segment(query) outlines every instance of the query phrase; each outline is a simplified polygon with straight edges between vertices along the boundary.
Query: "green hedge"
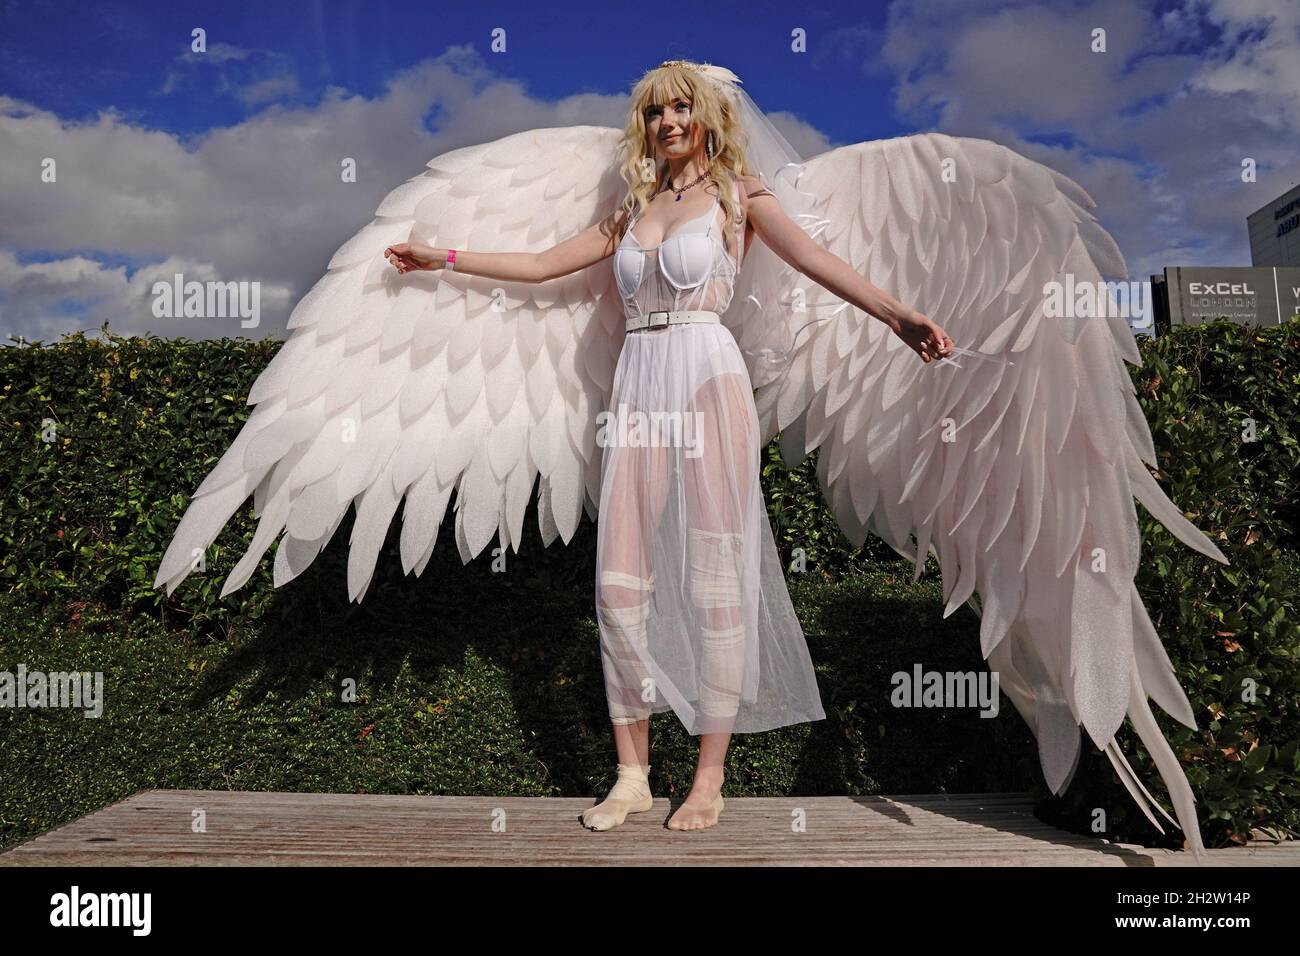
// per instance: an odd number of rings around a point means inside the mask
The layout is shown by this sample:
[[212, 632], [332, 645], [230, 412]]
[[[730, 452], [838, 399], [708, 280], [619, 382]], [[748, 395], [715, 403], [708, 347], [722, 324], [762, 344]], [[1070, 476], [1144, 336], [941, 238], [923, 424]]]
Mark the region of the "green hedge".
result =
[[[1139, 398], [1152, 429], [1161, 472], [1156, 475], [1172, 499], [1196, 525], [1212, 537], [1231, 562], [1227, 567], [1187, 549], [1139, 507], [1142, 529], [1142, 566], [1136, 581], [1193, 707], [1199, 730], [1191, 731], [1153, 708], [1196, 793], [1203, 828], [1221, 841], [1243, 842], [1253, 829], [1294, 838], [1300, 831], [1300, 700], [1300, 538], [1300, 497], [1300, 321], [1258, 331], [1223, 320], [1202, 326], [1180, 327], [1173, 334], [1142, 343], [1143, 367], [1132, 371]], [[1124, 815], [1112, 825], [1141, 831], [1138, 814], [1104, 757], [1091, 751], [1078, 783], [1053, 807], [1065, 824], [1080, 827], [1097, 800]], [[1155, 775], [1153, 764], [1130, 733], [1123, 746], [1139, 775], [1150, 781]], [[1249, 686], [1254, 687], [1254, 700], [1243, 699]], [[1254, 441], [1243, 440], [1251, 426]]]
[[[249, 503], [234, 517], [209, 553], [207, 574], [192, 574], [170, 600], [151, 581], [188, 498], [247, 419], [247, 390], [281, 344], [278, 340], [169, 341], [115, 336], [105, 327], [102, 340], [73, 334], [54, 345], [3, 349], [0, 478], [3, 599], [0, 603], [0, 668], [99, 670], [122, 687], [106, 720], [47, 710], [0, 713], [8, 744], [0, 750], [0, 843], [12, 842], [147, 786], [441, 793], [590, 794], [613, 782], [593, 610], [594, 528], [585, 520], [572, 544], [542, 549], [531, 509], [524, 549], [497, 575], [483, 558], [462, 567], [448, 529], [420, 580], [401, 575], [395, 522], [364, 603], [349, 605], [344, 582], [351, 515], [313, 566], [285, 589], [272, 589], [269, 555], [246, 586], [225, 600], [216, 595], [256, 528]], [[1200, 730], [1190, 731], [1156, 711], [1189, 773], [1210, 845], [1242, 840], [1251, 829], [1299, 830], [1296, 595], [1300, 588], [1296, 487], [1300, 324], [1256, 332], [1221, 323], [1142, 343], [1145, 366], [1133, 372], [1171, 496], [1230, 556], [1229, 568], [1203, 558], [1143, 517], [1143, 564], [1138, 584], [1195, 708]], [[744, 794], [1037, 790], [1047, 818], [1085, 833], [1094, 807], [1105, 807], [1113, 838], [1161, 843], [1100, 756], [1087, 758], [1065, 798], [1046, 800], [1032, 737], [1006, 700], [996, 720], [956, 711], [893, 710], [889, 674], [918, 662], [939, 670], [979, 670], [978, 620], [968, 608], [943, 621], [937, 566], [921, 581], [881, 542], [849, 547], [816, 493], [815, 457], [787, 473], [772, 443], [762, 479], [780, 549], [803, 548], [809, 572], [791, 576], [791, 590], [816, 662], [828, 720], [736, 739], [729, 756], [727, 792]], [[692, 743], [674, 720], [656, 720], [653, 782], [660, 794], [684, 793], [692, 772]], [[1150, 788], [1160, 794], [1158, 777], [1126, 728], [1122, 744]], [[349, 677], [360, 687], [358, 703], [340, 703], [338, 686]], [[1239, 440], [1244, 417], [1254, 418], [1258, 442]], [[1246, 677], [1258, 685], [1255, 703], [1240, 699]]]

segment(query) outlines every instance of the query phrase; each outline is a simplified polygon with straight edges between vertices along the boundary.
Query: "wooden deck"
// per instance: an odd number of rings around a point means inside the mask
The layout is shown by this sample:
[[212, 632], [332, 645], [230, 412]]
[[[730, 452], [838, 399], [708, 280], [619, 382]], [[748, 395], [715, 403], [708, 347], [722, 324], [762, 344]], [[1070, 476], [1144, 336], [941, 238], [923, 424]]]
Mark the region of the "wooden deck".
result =
[[[729, 798], [718, 827], [685, 834], [665, 829], [670, 801], [660, 798], [651, 812], [632, 816], [623, 827], [597, 834], [582, 828], [577, 817], [593, 798], [515, 798], [177, 790], [150, 789], [0, 853], [0, 865], [214, 865], [1041, 865], [1146, 867], [1195, 865], [1191, 854], [1113, 844], [1064, 833], [1034, 818], [1028, 796], [1014, 793], [946, 796]], [[1219, 866], [1300, 866], [1300, 844], [1210, 851], [1209, 864]], [[200, 809], [206, 818], [206, 832], [192, 832], [192, 821]], [[804, 832], [794, 831], [799, 818], [807, 822]]]

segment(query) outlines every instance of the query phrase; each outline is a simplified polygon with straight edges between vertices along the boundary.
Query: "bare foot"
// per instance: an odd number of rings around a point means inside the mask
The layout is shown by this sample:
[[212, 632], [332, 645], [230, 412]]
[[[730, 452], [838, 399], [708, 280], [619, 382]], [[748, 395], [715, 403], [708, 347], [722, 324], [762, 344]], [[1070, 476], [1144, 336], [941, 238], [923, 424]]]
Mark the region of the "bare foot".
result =
[[709, 828], [716, 824], [724, 806], [724, 802], [720, 792], [723, 779], [721, 768], [702, 768], [697, 770], [690, 792], [685, 800], [672, 815], [667, 824], [668, 829], [679, 830], [696, 830]]
[[717, 822], [719, 814], [723, 812], [724, 800], [721, 792], [708, 805], [694, 803], [688, 796], [668, 821], [668, 830], [706, 830]]

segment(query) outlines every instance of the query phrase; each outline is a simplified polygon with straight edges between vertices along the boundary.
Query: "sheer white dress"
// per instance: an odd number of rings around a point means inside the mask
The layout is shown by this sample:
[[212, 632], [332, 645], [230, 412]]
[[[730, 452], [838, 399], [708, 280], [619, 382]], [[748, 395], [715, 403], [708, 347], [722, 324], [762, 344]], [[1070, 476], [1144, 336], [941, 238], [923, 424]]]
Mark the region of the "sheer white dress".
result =
[[[597, 440], [603, 448], [596, 570], [596, 605], [609, 714], [615, 723], [628, 723], [672, 709], [690, 734], [755, 732], [825, 718], [806, 642], [790, 601], [759, 485], [760, 437], [750, 378], [733, 334], [722, 324], [684, 323], [626, 333], [615, 373], [609, 407], [598, 422]], [[730, 303], [743, 249], [743, 211], [734, 225], [734, 253], [728, 246], [725, 211], [717, 197], [706, 214], [676, 229], [658, 245], [645, 247], [633, 232], [634, 217], [613, 257], [614, 275], [629, 319], [657, 310], [711, 310], [723, 315]]]

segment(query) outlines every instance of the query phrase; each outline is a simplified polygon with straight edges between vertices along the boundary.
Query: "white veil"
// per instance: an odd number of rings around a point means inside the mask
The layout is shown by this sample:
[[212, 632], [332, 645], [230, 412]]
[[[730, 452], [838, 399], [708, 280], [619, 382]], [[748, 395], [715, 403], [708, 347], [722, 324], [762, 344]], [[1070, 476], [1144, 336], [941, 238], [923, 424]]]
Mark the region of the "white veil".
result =
[[[814, 318], [811, 305], [805, 305], [805, 290], [795, 293], [798, 275], [764, 243], [756, 242], [745, 256], [737, 279], [733, 301], [724, 318], [745, 358], [755, 389], [777, 379], [785, 372], [799, 333], [836, 313]], [[746, 173], [756, 176], [774, 193], [784, 212], [814, 239], [830, 224], [815, 212], [816, 196], [799, 187], [804, 170], [802, 157], [741, 88], [739, 78], [729, 69], [705, 63], [697, 65], [697, 71], [710, 79], [737, 110], [748, 140], [745, 146]], [[838, 302], [835, 313], [847, 307], [847, 303]]]

